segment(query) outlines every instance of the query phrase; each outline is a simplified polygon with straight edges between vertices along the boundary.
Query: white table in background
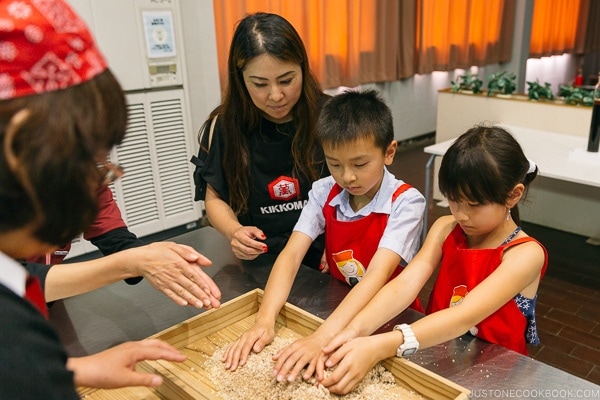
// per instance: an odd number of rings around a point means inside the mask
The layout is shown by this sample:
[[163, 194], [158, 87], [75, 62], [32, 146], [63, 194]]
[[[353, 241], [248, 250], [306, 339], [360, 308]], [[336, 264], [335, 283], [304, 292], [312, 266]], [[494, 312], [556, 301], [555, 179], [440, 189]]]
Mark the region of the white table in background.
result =
[[[595, 187], [600, 187], [600, 153], [589, 153], [585, 151], [587, 144], [587, 138], [576, 136], [500, 124], [499, 125], [510, 131], [520, 144], [527, 157], [535, 162], [538, 166], [540, 176]], [[431, 155], [426, 165], [425, 192], [427, 208], [431, 200], [432, 170], [433, 163], [436, 157], [442, 157], [456, 138], [425, 147], [423, 151]], [[428, 227], [428, 213], [425, 213], [423, 234], [422, 238], [425, 239]]]

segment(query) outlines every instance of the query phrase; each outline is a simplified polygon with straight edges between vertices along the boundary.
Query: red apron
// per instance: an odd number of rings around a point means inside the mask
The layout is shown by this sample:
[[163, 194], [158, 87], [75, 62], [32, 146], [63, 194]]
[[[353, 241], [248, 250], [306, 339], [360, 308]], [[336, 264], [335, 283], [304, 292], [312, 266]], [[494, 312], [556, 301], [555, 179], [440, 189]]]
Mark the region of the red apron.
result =
[[[386, 227], [389, 215], [380, 213], [372, 213], [360, 219], [353, 221], [339, 221], [336, 217], [336, 207], [328, 205], [332, 199], [343, 190], [339, 185], [335, 183], [329, 194], [323, 210], [325, 221], [325, 242], [326, 256], [331, 275], [335, 278], [345, 282], [351, 286], [357, 284], [365, 273], [371, 260], [378, 248], [379, 243]], [[405, 191], [413, 187], [405, 183], [398, 188], [393, 194], [392, 201]], [[409, 306], [418, 311], [423, 312], [423, 308], [418, 298]], [[399, 265], [388, 280], [394, 279], [404, 268]]]
[[[506, 244], [494, 249], [466, 249], [466, 236], [458, 223], [444, 242], [442, 251], [443, 255], [437, 278], [430, 296], [426, 312], [428, 314], [460, 304], [465, 295], [486, 278], [500, 265], [504, 251], [510, 247], [526, 242], [533, 241], [539, 243], [532, 236], [513, 240]], [[526, 355], [527, 351], [525, 337], [527, 326], [527, 320], [518, 307], [515, 301], [511, 300], [476, 326], [476, 336]], [[540, 278], [544, 275], [547, 265], [547, 251], [541, 244], [545, 254], [545, 259]]]

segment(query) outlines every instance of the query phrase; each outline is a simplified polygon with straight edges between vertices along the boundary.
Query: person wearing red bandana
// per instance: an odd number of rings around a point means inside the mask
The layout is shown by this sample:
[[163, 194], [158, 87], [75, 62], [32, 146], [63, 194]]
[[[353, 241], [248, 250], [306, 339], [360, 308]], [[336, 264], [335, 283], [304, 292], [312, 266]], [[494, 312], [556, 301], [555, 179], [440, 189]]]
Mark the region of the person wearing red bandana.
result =
[[[104, 70], [107, 66], [102, 56], [90, 46], [92, 40], [89, 34], [82, 35], [86, 27], [83, 21], [77, 18], [60, 3], [39, 0], [30, 2], [16, 1], [2, 2], [3, 9], [0, 22], [0, 63], [0, 99], [18, 98], [68, 88], [86, 81]], [[71, 266], [69, 272], [63, 268], [50, 269], [34, 264], [53, 265], [61, 263], [70, 250], [70, 238], [50, 253], [28, 257], [28, 269], [42, 275], [42, 284], [46, 282], [46, 273], [62, 287], [52, 285], [52, 289], [60, 289], [48, 301], [75, 295], [124, 278], [127, 283], [135, 284], [143, 278], [178, 304], [204, 308], [218, 307], [220, 294], [213, 281], [200, 267], [210, 266], [210, 261], [190, 247], [168, 242], [155, 243], [142, 249], [132, 250], [98, 263]], [[135, 249], [146, 244], [128, 229], [106, 181], [98, 189], [95, 203], [92, 209], [98, 209], [98, 214], [92, 225], [84, 233], [84, 238], [89, 240], [106, 256], [128, 249]], [[124, 174], [121, 168], [109, 162], [97, 164], [98, 170], [114, 180]], [[45, 192], [54, 193], [59, 187], [48, 184]], [[46, 149], [42, 154], [52, 154]], [[47, 112], [56, 112], [54, 107]], [[56, 220], [57, 225], [64, 222]]]
[[155, 339], [124, 343], [97, 354], [78, 358], [68, 357], [54, 329], [43, 315], [45, 300], [38, 281], [17, 261], [49, 253], [89, 228], [96, 218], [98, 189], [118, 176], [118, 169], [106, 161], [109, 150], [123, 141], [127, 119], [124, 94], [94, 42], [85, 24], [66, 2], [59, 0], [10, 0], [0, 2], [0, 320], [0, 399], [79, 399], [75, 386], [110, 388], [126, 386], [157, 386], [163, 382], [160, 376], [135, 371], [135, 363], [147, 359], [184, 360], [185, 356], [164, 342]]

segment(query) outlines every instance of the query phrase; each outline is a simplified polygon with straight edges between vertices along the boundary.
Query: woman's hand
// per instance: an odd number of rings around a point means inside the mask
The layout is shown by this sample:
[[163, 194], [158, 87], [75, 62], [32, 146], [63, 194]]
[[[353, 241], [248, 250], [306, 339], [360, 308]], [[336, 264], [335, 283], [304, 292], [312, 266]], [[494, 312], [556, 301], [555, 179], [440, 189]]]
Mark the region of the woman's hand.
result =
[[181, 362], [185, 360], [186, 356], [173, 347], [158, 339], [149, 339], [135, 342], [127, 342], [104, 351], [90, 356], [68, 359], [67, 368], [73, 372], [75, 385], [96, 388], [109, 389], [130, 386], [143, 386], [156, 387], [162, 384], [163, 378], [159, 375], [137, 372], [135, 368], [138, 362], [146, 360], [156, 360], [160, 359], [170, 361]]
[[268, 250], [267, 245], [259, 240], [267, 239], [262, 230], [254, 226], [240, 226], [231, 236], [230, 244], [233, 252], [236, 257], [242, 260], [253, 260], [259, 255], [267, 252]]
[[224, 353], [221, 361], [225, 364], [225, 368], [235, 372], [238, 366], [242, 366], [246, 363], [251, 350], [258, 354], [267, 345], [272, 342], [275, 336], [274, 324], [255, 323], [252, 327], [239, 338], [228, 346]]
[[138, 251], [139, 257], [135, 258], [131, 263], [138, 263], [137, 268], [142, 276], [153, 286], [179, 305], [191, 305], [198, 308], [212, 309], [220, 306], [221, 292], [213, 280], [201, 269], [211, 265], [211, 261], [201, 254], [195, 251], [192, 247], [171, 242], [157, 242], [128, 251]]
[[329, 273], [330, 269], [329, 265], [328, 264], [326, 255], [326, 251], [324, 251], [323, 255], [322, 255], [319, 267], [319, 270], [323, 273]]

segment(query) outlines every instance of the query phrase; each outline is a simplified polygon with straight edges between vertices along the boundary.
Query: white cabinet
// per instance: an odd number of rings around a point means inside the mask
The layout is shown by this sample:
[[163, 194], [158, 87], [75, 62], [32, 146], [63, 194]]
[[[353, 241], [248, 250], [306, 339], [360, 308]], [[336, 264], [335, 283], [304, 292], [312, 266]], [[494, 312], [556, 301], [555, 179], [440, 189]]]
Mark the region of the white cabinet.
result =
[[[110, 159], [122, 165], [126, 176], [110, 185], [125, 221], [132, 232], [141, 237], [197, 221], [202, 216], [202, 203], [194, 202], [193, 165], [188, 161], [198, 148], [195, 140], [198, 127], [192, 126], [192, 113], [198, 113], [205, 118], [221, 98], [218, 84], [190, 94], [187, 82], [186, 68], [194, 69], [195, 80], [218, 82], [218, 71], [216, 65], [216, 52], [206, 56], [214, 58], [214, 64], [202, 59], [201, 69], [192, 63], [186, 65], [180, 0], [70, 0], [71, 5], [87, 22], [110, 66], [126, 92], [129, 115], [127, 134], [123, 143], [111, 152]], [[194, 2], [186, 2], [185, 8], [199, 14], [205, 9], [204, 17], [212, 19], [212, 2]], [[191, 44], [190, 60], [198, 60], [203, 47], [197, 45], [198, 40], [215, 41], [214, 32], [212, 37], [186, 38]], [[97, 249], [81, 237], [73, 242], [71, 257]], [[201, 104], [202, 110], [191, 110], [190, 104]]]
[[124, 142], [113, 150], [110, 158], [125, 167], [125, 176], [114, 183], [114, 193], [124, 218], [131, 230], [139, 236], [143, 236], [184, 224], [198, 219], [200, 215], [197, 205], [193, 200], [192, 165], [189, 161], [191, 155], [190, 151], [188, 118], [182, 89], [132, 94], [127, 95], [129, 114], [129, 126]]
[[118, 78], [125, 91], [129, 91], [179, 85], [183, 85], [185, 79], [183, 38], [180, 5], [180, 0], [70, 0], [69, 2], [86, 21], [101, 50], [108, 60], [111, 69]]

